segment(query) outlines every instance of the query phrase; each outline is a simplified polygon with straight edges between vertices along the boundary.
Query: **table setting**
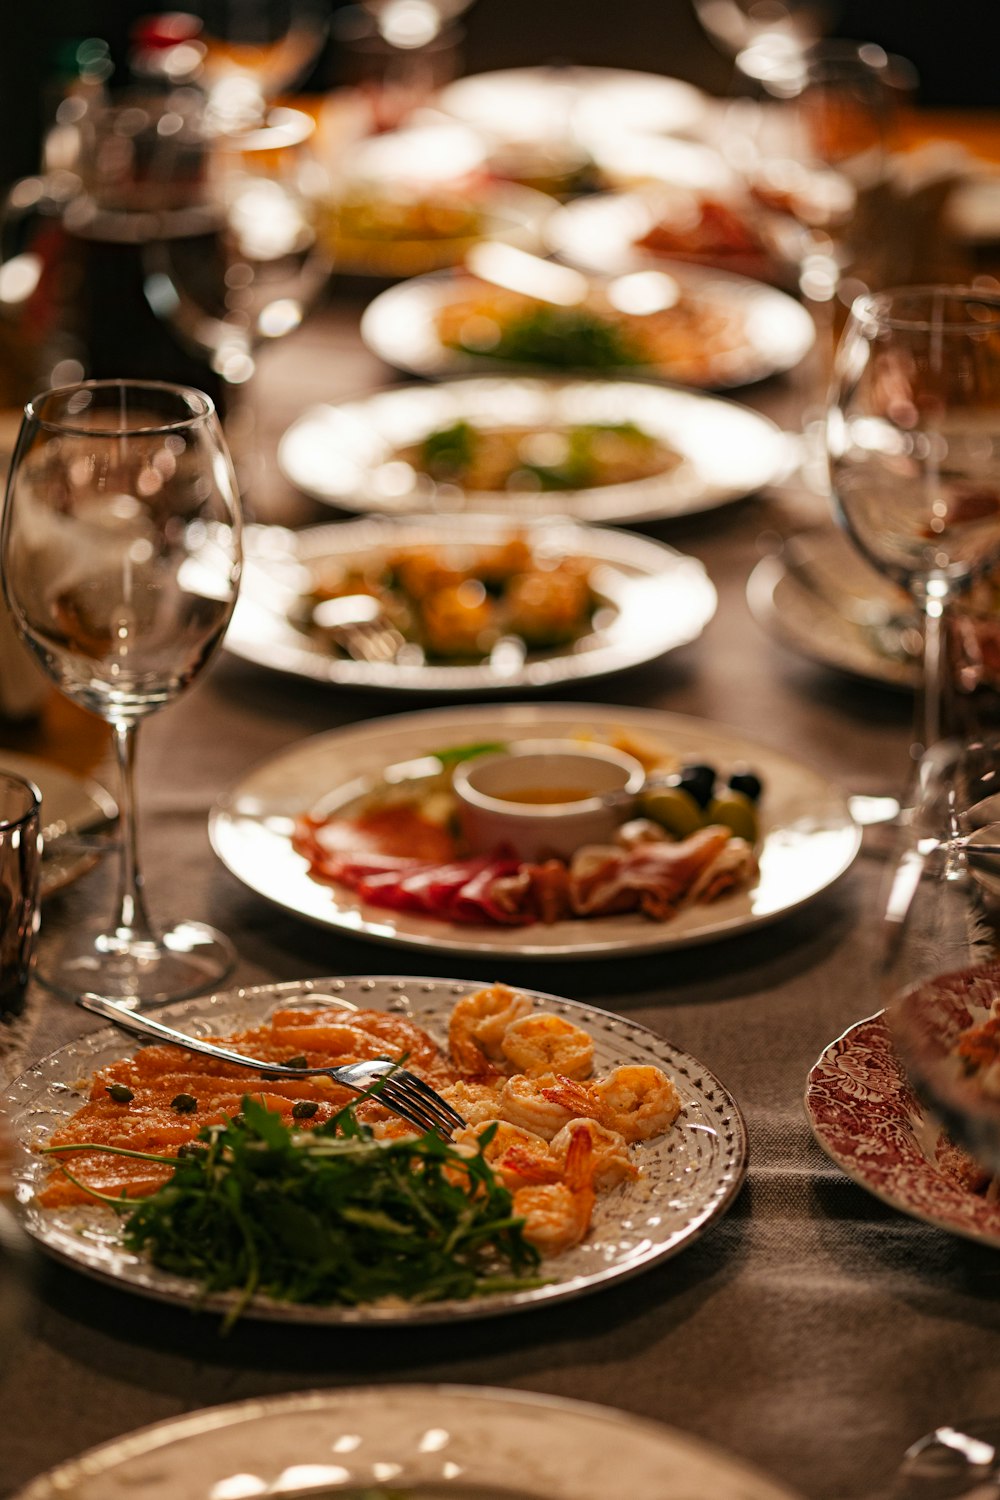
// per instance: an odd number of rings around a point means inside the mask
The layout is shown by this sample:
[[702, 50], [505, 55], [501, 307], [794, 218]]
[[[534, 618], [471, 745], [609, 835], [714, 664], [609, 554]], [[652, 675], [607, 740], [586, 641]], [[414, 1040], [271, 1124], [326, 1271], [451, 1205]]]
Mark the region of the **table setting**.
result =
[[[87, 43], [43, 143], [40, 176], [13, 185], [0, 304], [34, 382], [6, 401], [0, 747], [0, 1494], [19, 1500], [123, 1494], [378, 1500], [584, 1500], [611, 1492], [769, 1500], [934, 1500], [993, 1492], [1000, 1467], [997, 1282], [997, 873], [995, 594], [1000, 541], [1000, 291], [986, 261], [989, 163], [952, 143], [956, 122], [914, 105], [909, 65], [877, 44], [830, 42], [805, 6], [767, 23], [739, 4], [695, 6], [707, 42], [736, 62], [728, 99], [660, 69], [545, 60], [458, 72], [459, 46], [479, 7], [368, 0], [347, 8], [289, 5], [282, 45], [249, 46], [237, 6], [134, 30], [126, 95], [105, 47]], [[330, 44], [373, 74], [321, 97], [306, 84]], [[100, 301], [117, 277], [123, 303], [103, 329]]]

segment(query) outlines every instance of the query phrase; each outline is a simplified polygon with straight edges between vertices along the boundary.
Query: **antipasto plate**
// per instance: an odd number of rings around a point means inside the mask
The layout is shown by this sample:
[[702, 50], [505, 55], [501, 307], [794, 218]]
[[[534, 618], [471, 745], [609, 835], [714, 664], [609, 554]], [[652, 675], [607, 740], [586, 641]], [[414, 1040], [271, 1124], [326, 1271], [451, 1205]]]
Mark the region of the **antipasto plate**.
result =
[[[552, 959], [594, 955], [611, 956], [699, 944], [770, 923], [815, 897], [849, 868], [861, 842], [842, 790], [801, 762], [707, 721], [648, 710], [578, 703], [433, 710], [347, 727], [294, 744], [249, 771], [213, 810], [209, 833], [216, 852], [232, 873], [265, 899], [320, 926], [395, 945], [442, 951]], [[313, 879], [308, 860], [292, 844], [302, 820], [322, 809], [324, 816], [348, 807], [390, 767], [472, 742], [510, 744], [522, 740], [620, 739], [621, 735], [647, 740], [653, 749], [680, 762], [711, 763], [722, 772], [749, 765], [765, 784], [760, 811], [759, 872], [752, 881], [710, 902], [687, 905], [666, 921], [653, 921], [637, 912], [529, 925], [478, 925], [371, 905], [346, 887]]]

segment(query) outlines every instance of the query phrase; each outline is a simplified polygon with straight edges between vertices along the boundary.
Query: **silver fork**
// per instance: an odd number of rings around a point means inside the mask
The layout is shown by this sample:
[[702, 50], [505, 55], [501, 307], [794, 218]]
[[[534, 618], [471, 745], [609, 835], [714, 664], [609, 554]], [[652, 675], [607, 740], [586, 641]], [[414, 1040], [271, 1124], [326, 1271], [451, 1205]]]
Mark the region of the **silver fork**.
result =
[[311, 625], [328, 636], [353, 659], [369, 663], [389, 663], [395, 661], [406, 642], [404, 636], [386, 619], [381, 603], [371, 595], [356, 594], [322, 601], [312, 609]]
[[326, 1076], [355, 1093], [366, 1094], [376, 1080], [385, 1080], [377, 1094], [378, 1101], [425, 1133], [434, 1129], [447, 1136], [467, 1123], [438, 1093], [413, 1073], [387, 1059], [373, 1059], [338, 1067], [293, 1067], [283, 1064], [258, 1060], [178, 1031], [106, 997], [87, 992], [75, 1001], [82, 1008], [108, 1020], [130, 1034], [144, 1039], [173, 1045], [270, 1076], [295, 1077]]

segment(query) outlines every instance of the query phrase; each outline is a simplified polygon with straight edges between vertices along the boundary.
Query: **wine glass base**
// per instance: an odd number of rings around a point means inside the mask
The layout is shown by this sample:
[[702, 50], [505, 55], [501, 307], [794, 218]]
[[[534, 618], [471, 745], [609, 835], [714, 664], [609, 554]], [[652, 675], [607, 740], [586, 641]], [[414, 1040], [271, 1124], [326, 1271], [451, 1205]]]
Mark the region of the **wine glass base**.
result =
[[959, 1425], [940, 1427], [912, 1444], [905, 1454], [892, 1494], [893, 1500], [959, 1500], [972, 1494], [992, 1492], [1000, 1472], [1000, 1420], [980, 1419]]
[[153, 937], [140, 938], [127, 931], [110, 931], [96, 925], [75, 931], [50, 952], [38, 952], [34, 976], [45, 988], [74, 999], [87, 990], [115, 999], [133, 1003], [134, 1008], [181, 999], [213, 989], [234, 969], [236, 956], [229, 939], [205, 923], [181, 920]]

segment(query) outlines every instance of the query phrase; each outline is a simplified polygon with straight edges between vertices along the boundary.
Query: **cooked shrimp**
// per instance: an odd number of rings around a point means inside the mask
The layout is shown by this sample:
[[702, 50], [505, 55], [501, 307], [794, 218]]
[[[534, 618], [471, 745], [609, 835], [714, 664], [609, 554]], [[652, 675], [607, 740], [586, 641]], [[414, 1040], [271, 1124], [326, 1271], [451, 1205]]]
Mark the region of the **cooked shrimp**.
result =
[[484, 1125], [497, 1117], [501, 1097], [496, 1089], [483, 1082], [462, 1080], [439, 1087], [438, 1092], [471, 1126]]
[[633, 1180], [639, 1175], [639, 1170], [630, 1157], [627, 1143], [622, 1135], [589, 1118], [580, 1118], [569, 1121], [554, 1137], [549, 1148], [551, 1155], [564, 1166], [574, 1135], [584, 1129], [591, 1140], [593, 1185], [597, 1192], [606, 1192], [624, 1181]]
[[469, 1148], [475, 1149], [488, 1125], [496, 1126], [495, 1133], [483, 1149], [483, 1155], [496, 1174], [511, 1191], [530, 1183], [553, 1182], [559, 1180], [563, 1173], [563, 1164], [552, 1159], [547, 1143], [542, 1137], [503, 1120], [497, 1119], [458, 1130], [452, 1142], [458, 1149]]
[[452, 1057], [458, 1067], [471, 1074], [483, 1073], [486, 1062], [496, 1062], [502, 1058], [501, 1046], [504, 1034], [510, 1024], [526, 1014], [532, 1009], [530, 1001], [501, 983], [462, 997], [454, 1007], [449, 1024], [448, 1040]]
[[581, 1028], [553, 1013], [535, 1012], [512, 1022], [503, 1034], [500, 1047], [503, 1055], [516, 1071], [534, 1077], [553, 1071], [575, 1080], [589, 1077], [593, 1067], [594, 1043], [589, 1034]]
[[518, 1074], [505, 1081], [501, 1090], [499, 1113], [502, 1119], [540, 1136], [547, 1141], [551, 1140], [566, 1123], [575, 1116], [587, 1114], [591, 1102], [588, 1089], [578, 1082], [551, 1073], [534, 1078]]
[[513, 1195], [513, 1212], [525, 1219], [523, 1235], [545, 1255], [555, 1256], [571, 1248], [582, 1240], [589, 1226], [595, 1198], [592, 1180], [591, 1139], [585, 1128], [574, 1132], [567, 1152], [565, 1176], [563, 1182], [519, 1188]]
[[659, 1068], [649, 1065], [620, 1066], [591, 1086], [599, 1108], [599, 1119], [607, 1128], [618, 1131], [630, 1143], [651, 1138], [668, 1130], [680, 1112], [681, 1102], [677, 1090]]

